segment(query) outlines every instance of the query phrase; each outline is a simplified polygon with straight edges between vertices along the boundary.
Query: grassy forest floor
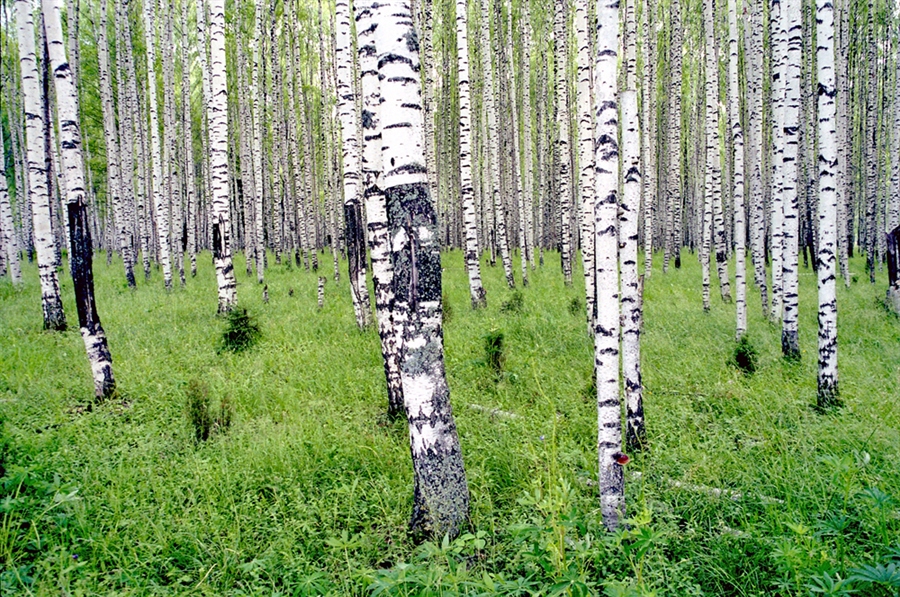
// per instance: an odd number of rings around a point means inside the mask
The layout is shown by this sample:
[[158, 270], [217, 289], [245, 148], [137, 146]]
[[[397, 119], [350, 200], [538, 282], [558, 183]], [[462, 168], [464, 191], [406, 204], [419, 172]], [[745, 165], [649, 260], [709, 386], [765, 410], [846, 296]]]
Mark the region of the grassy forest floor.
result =
[[[800, 363], [780, 359], [780, 328], [764, 321], [755, 288], [749, 294], [749, 335], [759, 354], [759, 370], [749, 377], [727, 363], [734, 349], [734, 307], [714, 298], [711, 313], [702, 312], [698, 261], [685, 251], [683, 269], [661, 273], [661, 255], [645, 288], [643, 367], [649, 446], [626, 466], [629, 529], [612, 536], [602, 531], [596, 494], [596, 410], [591, 381], [592, 341], [586, 330], [582, 278], [565, 288], [554, 253], [518, 295], [505, 288], [501, 266], [483, 268], [489, 308], [471, 312], [462, 255], [444, 254], [446, 365], [471, 494], [471, 532], [454, 541], [413, 546], [406, 534], [412, 488], [406, 423], [387, 423], [383, 371], [376, 331], [357, 332], [343, 263], [339, 285], [330, 277], [330, 254], [322, 259], [328, 280], [324, 310], [316, 309], [316, 274], [273, 261], [267, 276], [269, 304], [237, 256], [239, 301], [261, 325], [262, 338], [254, 348], [238, 354], [218, 351], [225, 323], [216, 316], [216, 283], [208, 253], [200, 256], [198, 277], [167, 295], [159, 272], [129, 292], [118, 260], [107, 268], [103, 254], [96, 256], [97, 301], [112, 352], [121, 398], [89, 408], [92, 386], [75, 313], [71, 277], [60, 274], [71, 332], [42, 333], [37, 266], [25, 266], [25, 287], [19, 292], [0, 279], [0, 396], [4, 474], [0, 483], [0, 594], [42, 595], [725, 595], [895, 595], [900, 577], [900, 322], [881, 305], [886, 273], [870, 286], [859, 258], [850, 263], [859, 280], [839, 291], [839, 367], [844, 408], [824, 414], [816, 412], [816, 279], [811, 269], [801, 269]], [[223, 401], [234, 422], [198, 443], [188, 417], [187, 396], [206, 391], [215, 411]], [[499, 373], [487, 364], [486, 339], [501, 333], [504, 359]]]

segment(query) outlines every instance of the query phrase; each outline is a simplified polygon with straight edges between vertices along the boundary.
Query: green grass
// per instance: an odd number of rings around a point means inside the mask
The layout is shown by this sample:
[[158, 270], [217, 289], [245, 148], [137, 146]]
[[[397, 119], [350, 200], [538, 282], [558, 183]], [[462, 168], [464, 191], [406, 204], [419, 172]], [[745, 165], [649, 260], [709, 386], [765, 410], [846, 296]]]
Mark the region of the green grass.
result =
[[[25, 288], [17, 291], [0, 279], [0, 409], [5, 473], [0, 482], [0, 594], [70, 595], [518, 595], [808, 595], [813, 587], [838, 595], [849, 586], [862, 595], [889, 595], [891, 580], [842, 582], [900, 558], [900, 412], [900, 321], [878, 305], [886, 282], [839, 287], [839, 362], [843, 409], [822, 415], [816, 412], [815, 276], [801, 269], [801, 363], [780, 359], [780, 328], [763, 320], [756, 290], [749, 290], [749, 335], [759, 354], [757, 373], [747, 377], [728, 363], [735, 347], [733, 306], [714, 299], [711, 313], [703, 313], [697, 260], [685, 252], [683, 268], [664, 274], [657, 268], [646, 284], [643, 368], [649, 447], [626, 467], [629, 530], [610, 536], [601, 529], [596, 491], [596, 412], [591, 391], [592, 342], [583, 317], [583, 280], [566, 289], [553, 254], [517, 298], [506, 288], [501, 267], [483, 269], [489, 308], [472, 313], [461, 254], [445, 254], [444, 294], [454, 313], [445, 328], [446, 365], [472, 499], [472, 531], [456, 541], [413, 546], [406, 534], [412, 491], [407, 432], [403, 423], [388, 423], [377, 334], [357, 331], [344, 270], [340, 284], [328, 278], [324, 310], [316, 310], [316, 274], [281, 265], [267, 271], [270, 303], [237, 257], [238, 299], [262, 328], [259, 344], [239, 354], [220, 350], [225, 321], [216, 317], [215, 278], [208, 253], [201, 256], [198, 278], [166, 295], [159, 272], [133, 292], [126, 288], [119, 261], [96, 256], [97, 301], [112, 353], [121, 399], [93, 406], [88, 364], [77, 328], [63, 334], [42, 332], [37, 268], [25, 265]], [[193, 380], [207, 385], [212, 405], [225, 398], [234, 408], [233, 424], [198, 443], [188, 417], [187, 389]], [[489, 365], [484, 338], [502, 333], [504, 362], [499, 372]], [[76, 321], [70, 277], [60, 275], [70, 326]], [[490, 413], [490, 408], [516, 413], [515, 419]]]

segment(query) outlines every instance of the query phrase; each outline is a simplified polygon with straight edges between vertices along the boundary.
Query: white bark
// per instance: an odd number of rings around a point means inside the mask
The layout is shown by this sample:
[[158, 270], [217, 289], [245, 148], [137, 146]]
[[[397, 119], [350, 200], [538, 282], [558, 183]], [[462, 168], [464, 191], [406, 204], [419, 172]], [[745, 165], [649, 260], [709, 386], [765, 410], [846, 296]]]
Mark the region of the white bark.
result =
[[[469, 65], [467, 2], [463, 0], [455, 0], [458, 61], [459, 100], [460, 104], [459, 122], [460, 132], [460, 167], [461, 201], [463, 213], [465, 233], [465, 255], [472, 308], [477, 309], [487, 306], [486, 295], [481, 278], [476, 216], [472, 172], [472, 119]], [[522, 258], [525, 262], [524, 248]]]
[[624, 515], [624, 471], [616, 459], [622, 448], [621, 411], [619, 392], [619, 280], [617, 262], [617, 216], [618, 206], [617, 195], [619, 172], [617, 84], [616, 75], [619, 28], [618, 0], [602, 0], [597, 7], [596, 57], [594, 75], [596, 116], [595, 121], [595, 263], [597, 295], [594, 331], [595, 347], [595, 371], [597, 392], [599, 483], [602, 519], [607, 529], [615, 531]]
[[738, 81], [738, 36], [736, 6], [736, 0], [728, 0], [729, 52], [728, 77], [729, 95], [729, 117], [731, 124], [733, 159], [733, 189], [734, 233], [736, 272], [735, 276], [736, 308], [736, 339], [740, 340], [747, 328], [746, 309], [746, 260], [745, 256], [746, 242], [746, 231], [744, 197], [744, 153], [743, 130], [741, 123], [741, 114], [739, 101], [740, 93]]
[[225, 35], [225, 0], [209, 0], [210, 14], [209, 28], [210, 46], [210, 95], [206, 98], [209, 124], [210, 166], [212, 183], [210, 216], [213, 235], [213, 254], [218, 285], [218, 309], [220, 313], [230, 311], [236, 304], [237, 300], [231, 250], [230, 232], [228, 140]]
[[594, 155], [593, 112], [591, 82], [591, 74], [590, 35], [588, 31], [588, 0], [575, 0], [575, 21], [577, 52], [577, 98], [580, 206], [581, 240], [585, 282], [587, 324], [589, 331], [593, 329], [596, 293], [594, 282], [595, 278], [594, 265]]
[[116, 387], [112, 369], [112, 362], [105, 334], [98, 315], [94, 298], [91, 258], [92, 250], [86, 214], [85, 177], [77, 101], [77, 92], [66, 55], [62, 26], [62, 0], [43, 0], [42, 4], [49, 55], [56, 91], [58, 125], [60, 133], [62, 166], [64, 170], [65, 200], [68, 213], [70, 240], [70, 258], [81, 334], [91, 367], [96, 398], [107, 398], [115, 393]]
[[18, 41], [23, 100], [25, 114], [29, 193], [31, 201], [33, 224], [33, 239], [37, 257], [40, 280], [44, 329], [62, 331], [66, 329], [66, 320], [60, 295], [60, 290], [55, 261], [56, 247], [51, 224], [50, 197], [48, 191], [48, 176], [46, 168], [45, 127], [40, 84], [35, 55], [35, 34], [31, 2], [27, 0], [16, 0], [16, 9]]
[[783, 251], [784, 231], [783, 192], [784, 136], [785, 80], [784, 63], [786, 59], [787, 32], [783, 24], [783, 0], [772, 0], [770, 12], [770, 24], [773, 42], [772, 57], [772, 78], [771, 93], [773, 137], [771, 167], [772, 171], [771, 186], [771, 264], [772, 274], [770, 315], [772, 319], [781, 320], [783, 308]]
[[682, 241], [681, 223], [682, 189], [681, 173], [682, 93], [683, 32], [682, 28], [680, 0], [672, 0], [670, 11], [671, 15], [671, 40], [670, 44], [671, 62], [669, 133], [668, 145], [669, 149], [668, 162], [664, 256], [663, 271], [667, 272], [670, 257], [674, 257], [676, 268], [680, 266], [680, 252]]
[[187, 0], [182, 0], [181, 27], [182, 71], [182, 95], [183, 117], [182, 122], [183, 130], [182, 134], [183, 144], [185, 183], [185, 206], [187, 230], [187, 245], [189, 256], [192, 276], [196, 276], [196, 247], [195, 224], [193, 215], [196, 210], [196, 183], [194, 167], [191, 97], [191, 87], [190, 83], [192, 63], [188, 43], [188, 4]]
[[837, 238], [837, 219], [838, 197], [836, 190], [838, 160], [836, 123], [837, 119], [836, 104], [834, 29], [834, 6], [829, 0], [817, 0], [816, 11], [817, 32], [816, 57], [818, 80], [818, 142], [819, 152], [818, 167], [819, 245], [816, 265], [818, 286], [818, 403], [820, 407], [832, 406], [838, 402], [836, 266], [838, 245]]
[[158, 11], [158, 0], [144, 0], [144, 25], [148, 70], [148, 91], [150, 138], [150, 156], [152, 164], [152, 173], [148, 185], [155, 207], [157, 231], [159, 246], [159, 259], [163, 269], [164, 280], [166, 289], [170, 290], [172, 286], [172, 276], [170, 254], [169, 214], [169, 198], [163, 196], [163, 190], [166, 184], [162, 170], [162, 152], [159, 129], [157, 90], [155, 71], [156, 56], [155, 52], [156, 36], [156, 15]]
[[429, 195], [423, 149], [424, 137], [416, 37], [407, 0], [395, 0], [378, 4], [375, 38], [383, 103], [381, 112], [383, 143], [384, 189], [388, 208], [395, 290], [395, 323], [402, 328], [401, 373], [410, 437], [415, 483], [412, 531], [434, 537], [458, 534], [467, 518], [469, 498], [459, 441], [452, 413], [444, 368], [441, 316], [441, 269], [436, 217]]
[[783, 169], [783, 237], [784, 241], [782, 261], [783, 273], [783, 306], [782, 349], [784, 356], [791, 358], [800, 358], [797, 317], [799, 276], [798, 265], [799, 243], [798, 186], [800, 181], [798, 163], [798, 135], [800, 127], [800, 81], [802, 34], [800, 0], [782, 0], [782, 9], [787, 35], [787, 48], [785, 72], [784, 146]]
[[568, 103], [568, 0], [555, 0], [554, 35], [555, 46], [557, 137], [555, 148], [558, 170], [556, 174], [556, 188], [558, 200], [560, 224], [560, 241], [561, 259], [565, 285], [572, 285], [572, 254], [570, 225], [571, 219], [571, 203], [569, 134], [570, 122]]
[[[19, 257], [19, 243], [17, 238], [8, 190], [5, 165], [5, 159], [0, 161], [0, 252], [6, 260], [10, 279], [14, 286], [19, 286], [22, 281]], [[0, 127], [0, 148], [4, 147], [2, 129]], [[17, 187], [20, 197], [24, 193]]]

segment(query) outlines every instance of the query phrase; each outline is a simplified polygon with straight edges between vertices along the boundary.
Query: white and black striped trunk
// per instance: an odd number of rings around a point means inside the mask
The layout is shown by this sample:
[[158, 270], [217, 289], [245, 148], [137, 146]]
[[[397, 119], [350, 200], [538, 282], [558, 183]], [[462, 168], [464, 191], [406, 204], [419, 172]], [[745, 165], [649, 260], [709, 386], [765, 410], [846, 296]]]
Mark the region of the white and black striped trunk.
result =
[[569, 132], [570, 124], [568, 100], [568, 0], [554, 0], [555, 11], [554, 16], [555, 66], [556, 82], [556, 113], [557, 137], [555, 147], [555, 158], [558, 169], [556, 173], [556, 194], [558, 198], [560, 225], [560, 243], [561, 259], [564, 281], [567, 286], [572, 284], [571, 203]]
[[85, 189], [85, 178], [77, 101], [77, 92], [65, 51], [65, 42], [62, 29], [62, 0], [43, 0], [42, 4], [49, 56], [56, 90], [58, 124], [60, 133], [62, 165], [64, 169], [64, 192], [70, 239], [70, 258], [80, 330], [92, 371], [96, 399], [102, 399], [112, 396], [116, 390], [111, 357], [96, 307], [92, 270], [92, 247]]
[[400, 338], [393, 323], [393, 268], [391, 263], [387, 211], [384, 195], [381, 188], [382, 164], [381, 98], [375, 39], [376, 24], [371, 0], [358, 0], [355, 4], [358, 60], [361, 81], [362, 103], [363, 147], [361, 168], [363, 177], [363, 195], [365, 203], [368, 237], [371, 259], [377, 322], [386, 379], [389, 418], [394, 419], [405, 416], [402, 381], [400, 371]]
[[429, 192], [422, 148], [424, 141], [419, 76], [418, 47], [407, 0], [379, 3], [375, 15], [377, 26], [375, 37], [383, 108], [381, 112], [385, 195], [392, 252], [395, 324], [402, 330], [401, 369], [404, 397], [409, 427], [415, 486], [411, 527], [414, 533], [430, 537], [456, 536], [467, 521], [469, 497], [459, 442], [450, 404], [443, 358], [440, 249], [436, 218]]
[[185, 209], [186, 241], [192, 277], [196, 275], [196, 231], [194, 215], [196, 211], [196, 181], [194, 165], [191, 99], [191, 88], [190, 84], [192, 64], [188, 42], [188, 2], [182, 0], [181, 23], [182, 79], [182, 124], [183, 128], [182, 142], [185, 188]]
[[31, 2], [27, 0], [16, 0], [16, 7], [20, 68], [26, 128], [25, 133], [27, 149], [28, 181], [33, 223], [33, 240], [37, 257], [40, 281], [44, 329], [62, 331], [66, 329], [66, 320], [61, 299], [56, 264], [56, 246], [52, 228], [46, 157], [44, 111], [35, 55], [35, 34]]
[[617, 529], [624, 515], [624, 472], [618, 461], [622, 450], [621, 407], [619, 392], [619, 343], [620, 331], [617, 221], [619, 165], [617, 85], [616, 73], [619, 30], [618, 0], [602, 0], [597, 7], [597, 29], [594, 78], [596, 114], [595, 121], [595, 227], [596, 317], [594, 322], [595, 370], [597, 392], [599, 485], [602, 520], [608, 531]]
[[798, 265], [799, 243], [798, 188], [800, 181], [798, 163], [798, 136], [800, 128], [800, 81], [802, 41], [801, 0], [782, 0], [782, 12], [787, 33], [787, 44], [786, 63], [783, 71], [785, 75], [784, 144], [783, 167], [783, 254], [782, 258], [783, 284], [782, 352], [785, 357], [799, 360], [800, 354], [798, 331], [798, 298], [799, 277]]
[[772, 0], [770, 12], [770, 27], [772, 34], [772, 75], [771, 94], [772, 118], [771, 189], [771, 267], [772, 273], [770, 318], [780, 322], [783, 312], [783, 275], [784, 231], [783, 190], [784, 179], [783, 166], [784, 162], [785, 80], [784, 64], [786, 60], [787, 33], [783, 23], [783, 0]]
[[[19, 286], [22, 281], [19, 257], [19, 243], [14, 221], [8, 189], [4, 159], [0, 161], [0, 252], [5, 259], [10, 279], [14, 286]], [[0, 129], [0, 147], [4, 147], [2, 129]], [[17, 187], [20, 198], [23, 194], [21, 187]], [[23, 202], [19, 201], [20, 207]]]
[[[486, 307], [487, 301], [481, 278], [477, 228], [478, 224], [475, 207], [472, 171], [472, 127], [469, 64], [467, 4], [466, 0], [455, 0], [457, 37], [459, 97], [460, 169], [461, 201], [465, 233], [465, 256], [472, 309]], [[526, 256], [523, 251], [523, 263]]]
[[336, 0], [336, 27], [335, 31], [338, 111], [341, 125], [343, 156], [343, 202], [351, 296], [358, 326], [362, 330], [370, 324], [371, 310], [366, 279], [366, 259], [364, 226], [360, 201], [360, 150], [356, 106], [356, 96], [353, 84], [353, 63], [350, 24], [350, 13], [349, 0]]
[[223, 313], [232, 310], [237, 303], [236, 289], [231, 250], [230, 231], [228, 140], [225, 34], [225, 14], [224, 0], [209, 0], [210, 15], [209, 26], [210, 48], [210, 96], [206, 98], [209, 126], [210, 166], [212, 183], [210, 212], [213, 243], [213, 255], [218, 286], [218, 312]]
[[817, 403], [822, 409], [838, 404], [837, 330], [836, 264], [838, 247], [838, 195], [836, 191], [838, 160], [836, 124], [837, 124], [834, 31], [834, 6], [829, 0], [817, 0], [816, 9], [817, 37], [816, 52], [816, 63], [818, 79], [818, 125], [817, 129], [819, 154], [818, 165], [819, 178], [818, 193], [818, 226], [819, 240], [816, 264], [818, 288], [818, 379]]
[[740, 95], [738, 73], [738, 35], [736, 5], [736, 0], [728, 0], [729, 56], [728, 70], [729, 110], [733, 156], [733, 185], [732, 190], [734, 219], [735, 271], [736, 315], [736, 339], [740, 340], [747, 328], [746, 307], [746, 260], [745, 256], [746, 242], [746, 232], [744, 194], [744, 147], [739, 100]]
[[668, 161], [665, 234], [663, 272], [667, 271], [670, 258], [674, 259], [676, 268], [680, 267], [680, 251], [682, 242], [681, 219], [682, 193], [681, 171], [682, 93], [682, 44], [684, 37], [682, 26], [680, 0], [672, 0], [670, 8], [671, 30], [670, 53], [671, 51], [670, 86], [669, 137], [668, 142], [669, 150]]
[[596, 296], [594, 263], [594, 143], [591, 69], [592, 63], [590, 37], [588, 29], [588, 0], [575, 0], [575, 21], [577, 52], [577, 94], [579, 187], [580, 193], [580, 224], [583, 264], [585, 280], [586, 314], [589, 331], [593, 329]]

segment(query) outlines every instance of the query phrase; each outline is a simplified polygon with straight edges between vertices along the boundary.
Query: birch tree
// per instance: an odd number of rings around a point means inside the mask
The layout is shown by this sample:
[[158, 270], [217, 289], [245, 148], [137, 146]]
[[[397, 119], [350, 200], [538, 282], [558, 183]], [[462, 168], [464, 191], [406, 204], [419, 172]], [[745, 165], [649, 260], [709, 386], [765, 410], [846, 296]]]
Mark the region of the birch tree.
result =
[[375, 38], [383, 104], [382, 109], [383, 181], [392, 251], [395, 323], [402, 331], [401, 374], [410, 436], [415, 488], [411, 528], [414, 533], [432, 537], [458, 535], [468, 516], [469, 497], [459, 441], [451, 408], [443, 361], [440, 248], [436, 217], [429, 192], [423, 150], [424, 140], [417, 37], [413, 28], [408, 0], [390, 0], [377, 5]]
[[817, 129], [819, 153], [818, 160], [818, 207], [819, 240], [816, 266], [818, 291], [818, 355], [817, 402], [819, 407], [826, 408], [839, 403], [837, 359], [837, 302], [836, 298], [837, 222], [838, 196], [836, 190], [836, 176], [838, 164], [836, 124], [837, 120], [836, 100], [834, 29], [834, 5], [828, 0], [816, 0], [816, 61], [818, 80], [818, 122]]
[[[22, 281], [19, 257], [19, 247], [7, 184], [6, 164], [5, 155], [0, 158], [0, 252], [5, 258], [10, 279], [14, 286], [20, 286]], [[0, 148], [4, 147], [2, 126], [0, 128]], [[22, 195], [22, 188], [17, 186], [17, 192]]]
[[206, 98], [209, 126], [210, 166], [212, 183], [210, 212], [213, 243], [213, 255], [218, 286], [218, 313], [224, 313], [233, 309], [237, 302], [235, 279], [231, 254], [229, 196], [228, 134], [225, 39], [225, 0], [209, 0], [210, 17], [209, 24], [210, 58], [210, 96]]
[[746, 309], [746, 281], [745, 276], [746, 266], [745, 261], [746, 233], [744, 197], [744, 155], [743, 132], [739, 102], [740, 94], [738, 79], [738, 38], [736, 0], [728, 0], [729, 57], [728, 70], [729, 106], [729, 117], [731, 124], [733, 159], [733, 189], [734, 235], [736, 271], [735, 275], [736, 297], [736, 339], [740, 340], [747, 328]]
[[556, 173], [556, 187], [558, 199], [560, 224], [560, 251], [565, 284], [572, 285], [571, 242], [570, 224], [571, 220], [570, 155], [569, 150], [569, 130], [570, 124], [568, 94], [568, 0], [555, 0], [554, 36], [555, 46], [557, 121], [556, 160], [558, 169]]
[[800, 127], [800, 82], [802, 35], [800, 0], [781, 0], [787, 38], [784, 73], [785, 73], [784, 144], [783, 171], [783, 256], [782, 260], [783, 274], [783, 289], [782, 352], [785, 357], [796, 359], [800, 357], [797, 316], [799, 279], [798, 262], [799, 245], [798, 188], [799, 180], [798, 157], [798, 135]]
[[71, 260], [71, 271], [73, 279], [80, 330], [92, 371], [96, 399], [104, 399], [113, 395], [117, 389], [112, 370], [112, 361], [105, 334], [96, 308], [92, 269], [92, 248], [85, 192], [85, 179], [76, 91], [71, 69], [66, 56], [61, 17], [62, 0], [42, 0], [45, 32], [56, 92], [58, 125], [60, 133], [62, 166], [64, 170], [65, 200], [69, 225]]
[[624, 514], [624, 472], [620, 464], [622, 446], [621, 409], [619, 394], [619, 310], [617, 252], [618, 235], [617, 227], [619, 163], [617, 85], [616, 72], [619, 42], [618, 0], [601, 0], [596, 7], [597, 29], [594, 70], [595, 106], [595, 181], [596, 187], [594, 212], [595, 264], [597, 296], [594, 329], [596, 385], [597, 389], [599, 488], [603, 523], [610, 532], [617, 529]]
[[577, 52], [577, 104], [579, 167], [580, 213], [583, 264], [584, 268], [588, 330], [592, 329], [595, 310], [596, 289], [594, 283], [594, 253], [593, 249], [594, 235], [594, 155], [593, 116], [592, 107], [590, 35], [588, 31], [588, 0], [575, 0], [575, 21]]
[[[458, 71], [460, 111], [459, 115], [461, 200], [465, 233], [465, 256], [472, 309], [486, 307], [487, 301], [481, 278], [477, 231], [478, 225], [475, 207], [472, 171], [472, 130], [468, 35], [468, 12], [466, 0], [456, 0], [455, 4], [457, 49], [458, 53]], [[523, 246], [522, 260], [526, 260]]]
[[343, 154], [343, 198], [351, 295], [358, 327], [363, 329], [369, 326], [371, 309], [367, 286], [365, 240], [359, 190], [360, 174], [360, 151], [359, 147], [356, 98], [353, 82], [353, 62], [351, 48], [350, 15], [349, 0], [336, 0], [336, 26], [335, 30], [338, 110], [341, 126]]
[[25, 137], [27, 148], [28, 179], [33, 222], [33, 240], [37, 257], [41, 289], [43, 324], [46, 330], [65, 331], [66, 320], [61, 299], [59, 281], [56, 266], [56, 246], [51, 223], [51, 213], [46, 154], [44, 109], [38, 72], [35, 54], [35, 33], [32, 9], [32, 3], [28, 0], [16, 0], [17, 29], [25, 124]]

